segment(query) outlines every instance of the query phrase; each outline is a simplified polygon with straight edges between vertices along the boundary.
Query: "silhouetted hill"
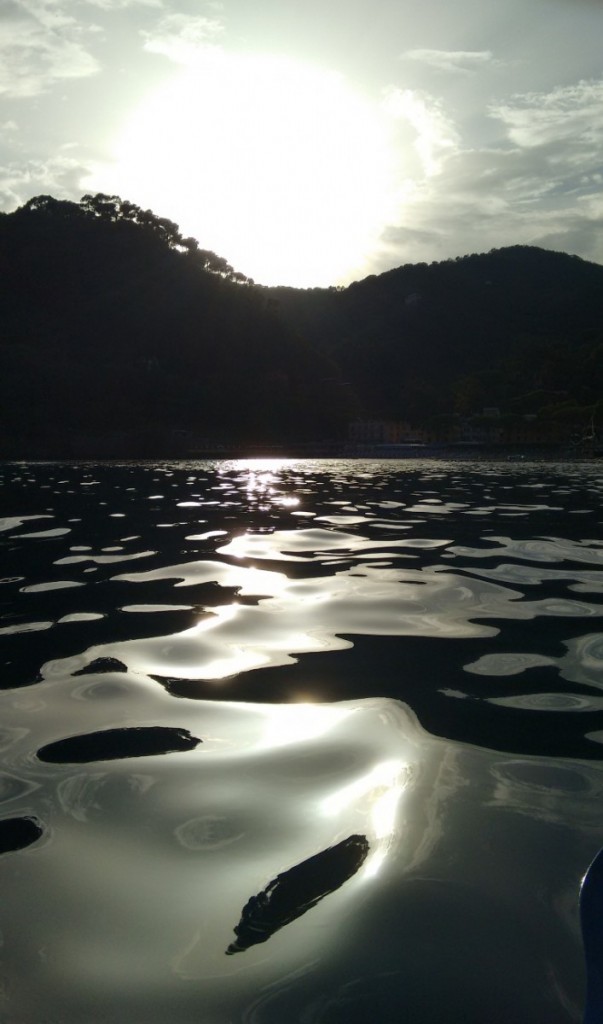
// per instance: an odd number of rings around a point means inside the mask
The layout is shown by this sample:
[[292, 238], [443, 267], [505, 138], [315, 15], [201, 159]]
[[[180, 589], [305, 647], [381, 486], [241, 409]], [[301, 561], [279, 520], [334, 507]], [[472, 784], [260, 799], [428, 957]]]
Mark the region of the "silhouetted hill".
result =
[[113, 452], [156, 453], [182, 451], [200, 441], [277, 443], [292, 437], [320, 437], [342, 429], [348, 414], [333, 399], [331, 382], [338, 373], [329, 358], [314, 350], [277, 316], [268, 297], [214, 254], [200, 249], [194, 239], [182, 239], [175, 224], [113, 197], [85, 197], [79, 205], [42, 196], [0, 219], [0, 412], [4, 454]]
[[478, 413], [483, 406], [498, 406], [507, 412], [529, 412], [556, 407], [588, 409], [603, 400], [603, 268], [572, 256], [531, 247], [516, 246], [429, 265], [409, 265], [366, 279], [341, 290], [270, 289], [285, 322], [296, 326], [314, 346], [331, 355], [363, 400], [367, 414], [399, 418], [423, 425], [439, 415]]
[[115, 196], [85, 196], [79, 204], [40, 195], [0, 221], [0, 453], [5, 456], [144, 455], [181, 454], [219, 441], [239, 448], [346, 436], [348, 422], [358, 417], [400, 420], [444, 438], [453, 422], [477, 420], [485, 408], [496, 407], [505, 423], [535, 417], [575, 428], [596, 420], [603, 395], [603, 267], [564, 254], [518, 246], [439, 263], [410, 265], [337, 289], [260, 288], [235, 271], [224, 259], [181, 236], [176, 225]]

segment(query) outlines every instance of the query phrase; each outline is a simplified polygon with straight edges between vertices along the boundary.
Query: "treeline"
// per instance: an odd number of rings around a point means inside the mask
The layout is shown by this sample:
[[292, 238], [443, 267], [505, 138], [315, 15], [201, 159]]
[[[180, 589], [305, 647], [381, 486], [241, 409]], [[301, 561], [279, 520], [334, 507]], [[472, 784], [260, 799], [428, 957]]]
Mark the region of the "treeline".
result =
[[0, 456], [8, 457], [103, 455], [182, 455], [206, 442], [240, 446], [345, 438], [349, 422], [357, 418], [399, 419], [442, 435], [451, 419], [478, 417], [484, 408], [497, 407], [504, 417], [558, 418], [572, 426], [599, 421], [603, 397], [603, 267], [570, 256], [529, 247], [513, 247], [440, 263], [408, 265], [339, 289], [261, 288], [232, 268], [226, 260], [180, 234], [178, 225], [118, 197], [99, 194], [74, 203], [40, 195], [11, 214], [0, 214]]
[[369, 416], [407, 420], [414, 425], [438, 429], [447, 418], [477, 416], [486, 407], [499, 407], [501, 415], [555, 417], [578, 423], [603, 417], [603, 267], [572, 256], [523, 245], [431, 264], [407, 265], [341, 289], [300, 290], [284, 288], [270, 290], [286, 323], [294, 323], [307, 339], [335, 360], [342, 374], [360, 396]]
[[173, 454], [202, 439], [238, 444], [246, 440], [275, 443], [295, 437], [318, 438], [342, 431], [350, 411], [341, 405], [340, 390], [334, 386], [338, 371], [329, 357], [315, 350], [277, 315], [272, 300], [219, 256], [199, 248], [195, 240], [181, 237], [176, 224], [113, 196], [85, 196], [79, 204], [41, 196], [0, 219], [0, 449], [2, 455], [54, 454]]

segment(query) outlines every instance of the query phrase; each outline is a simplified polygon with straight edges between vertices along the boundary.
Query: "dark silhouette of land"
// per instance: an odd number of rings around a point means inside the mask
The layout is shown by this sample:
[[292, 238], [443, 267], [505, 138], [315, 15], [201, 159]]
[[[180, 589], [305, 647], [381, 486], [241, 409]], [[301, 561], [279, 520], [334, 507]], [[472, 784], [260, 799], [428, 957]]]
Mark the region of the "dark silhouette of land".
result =
[[[312, 289], [259, 287], [191, 238], [183, 238], [176, 224], [114, 196], [96, 195], [74, 203], [40, 195], [12, 213], [0, 215], [0, 457], [149, 457], [294, 448], [326, 441], [341, 445], [355, 435], [349, 424], [396, 422], [418, 439], [445, 440], [470, 429], [503, 440], [596, 437], [603, 396], [603, 267], [564, 254], [519, 246], [432, 264], [408, 265], [342, 288]], [[387, 441], [386, 429], [371, 436]]]

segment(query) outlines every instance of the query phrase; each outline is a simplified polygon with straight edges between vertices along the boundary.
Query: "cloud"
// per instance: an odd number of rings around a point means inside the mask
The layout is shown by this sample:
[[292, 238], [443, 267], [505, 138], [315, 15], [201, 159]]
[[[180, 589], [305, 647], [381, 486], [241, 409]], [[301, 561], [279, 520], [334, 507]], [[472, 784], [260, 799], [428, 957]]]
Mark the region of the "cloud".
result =
[[542, 234], [538, 239], [538, 244], [542, 247], [578, 255], [585, 259], [598, 263], [603, 263], [603, 249], [601, 241], [601, 237], [603, 226], [603, 218], [600, 213], [597, 219], [593, 219], [588, 216], [578, 216], [573, 213], [565, 218], [559, 217], [553, 231]]
[[144, 39], [144, 49], [149, 52], [160, 54], [179, 64], [186, 65], [197, 62], [199, 55], [216, 46], [216, 41], [224, 29], [222, 22], [215, 18], [209, 18], [199, 15], [189, 15], [177, 13], [167, 15], [159, 20], [153, 30], [141, 32]]
[[144, 7], [157, 8], [163, 7], [163, 0], [85, 0], [86, 5], [106, 11], [122, 10], [129, 7], [140, 6]]
[[18, 207], [32, 197], [39, 194], [51, 194], [57, 198], [72, 200], [82, 194], [81, 181], [90, 170], [79, 160], [71, 156], [66, 152], [72, 147], [66, 146], [63, 151], [47, 160], [33, 159], [23, 162], [0, 165], [0, 210], [8, 212]]
[[4, 9], [2, 31], [0, 35], [0, 95], [19, 98], [35, 96], [46, 91], [58, 81], [94, 75], [99, 69], [98, 61], [82, 46], [81, 37], [84, 31], [75, 19], [65, 14], [57, 4], [24, 0], [19, 4], [7, 4]]
[[402, 54], [402, 59], [411, 60], [426, 64], [440, 71], [465, 75], [474, 73], [481, 68], [487, 65], [500, 65], [491, 51], [450, 51], [434, 49], [413, 49]]
[[[431, 261], [512, 244], [531, 244], [570, 252], [603, 264], [603, 80], [579, 82], [540, 93], [526, 93], [490, 107], [488, 112], [501, 131], [495, 145], [470, 148], [463, 144], [459, 128], [444, 134], [452, 143], [438, 150], [437, 173], [416, 178], [401, 209], [398, 223], [390, 225], [383, 233], [381, 251], [374, 260], [375, 273], [396, 263]], [[441, 109], [442, 124], [448, 124], [446, 112]]]
[[470, 152], [460, 151], [446, 162], [440, 175], [420, 183], [402, 211], [398, 224], [388, 227], [382, 237], [382, 249], [376, 270], [385, 269], [395, 263], [439, 260], [513, 244], [530, 244], [567, 251], [603, 264], [603, 206], [599, 184], [594, 180], [583, 184], [580, 195], [570, 187], [564, 176], [554, 177], [545, 165], [531, 162], [522, 151], [479, 150]]
[[427, 94], [416, 90], [392, 88], [385, 91], [383, 107], [393, 119], [406, 124], [414, 134], [412, 145], [420, 160], [423, 172], [428, 178], [439, 173], [444, 160], [457, 149], [459, 141], [457, 129], [440, 102]]
[[507, 103], [490, 106], [490, 114], [504, 124], [510, 140], [521, 147], [534, 148], [550, 143], [565, 146], [569, 141], [580, 146], [581, 150], [599, 149], [603, 141], [603, 80], [591, 80], [556, 88], [547, 93], [530, 93], [514, 97]]

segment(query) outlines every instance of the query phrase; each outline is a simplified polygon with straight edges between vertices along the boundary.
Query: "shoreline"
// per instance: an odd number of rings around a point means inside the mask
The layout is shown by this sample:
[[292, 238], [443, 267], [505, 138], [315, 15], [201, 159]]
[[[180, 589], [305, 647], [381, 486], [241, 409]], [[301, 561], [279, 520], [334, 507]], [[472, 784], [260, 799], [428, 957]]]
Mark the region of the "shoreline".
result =
[[403, 460], [486, 461], [528, 462], [532, 461], [563, 462], [583, 462], [600, 461], [603, 457], [603, 448], [588, 449], [554, 444], [526, 445], [500, 445], [448, 442], [429, 444], [350, 444], [338, 442], [294, 442], [287, 444], [272, 445], [260, 444], [219, 444], [190, 448], [178, 445], [149, 445], [73, 444], [43, 448], [36, 446], [0, 451], [0, 463], [71, 462], [91, 461], [106, 462], [131, 461], [205, 461], [263, 459], [296, 459], [359, 460], [374, 459], [388, 461]]

